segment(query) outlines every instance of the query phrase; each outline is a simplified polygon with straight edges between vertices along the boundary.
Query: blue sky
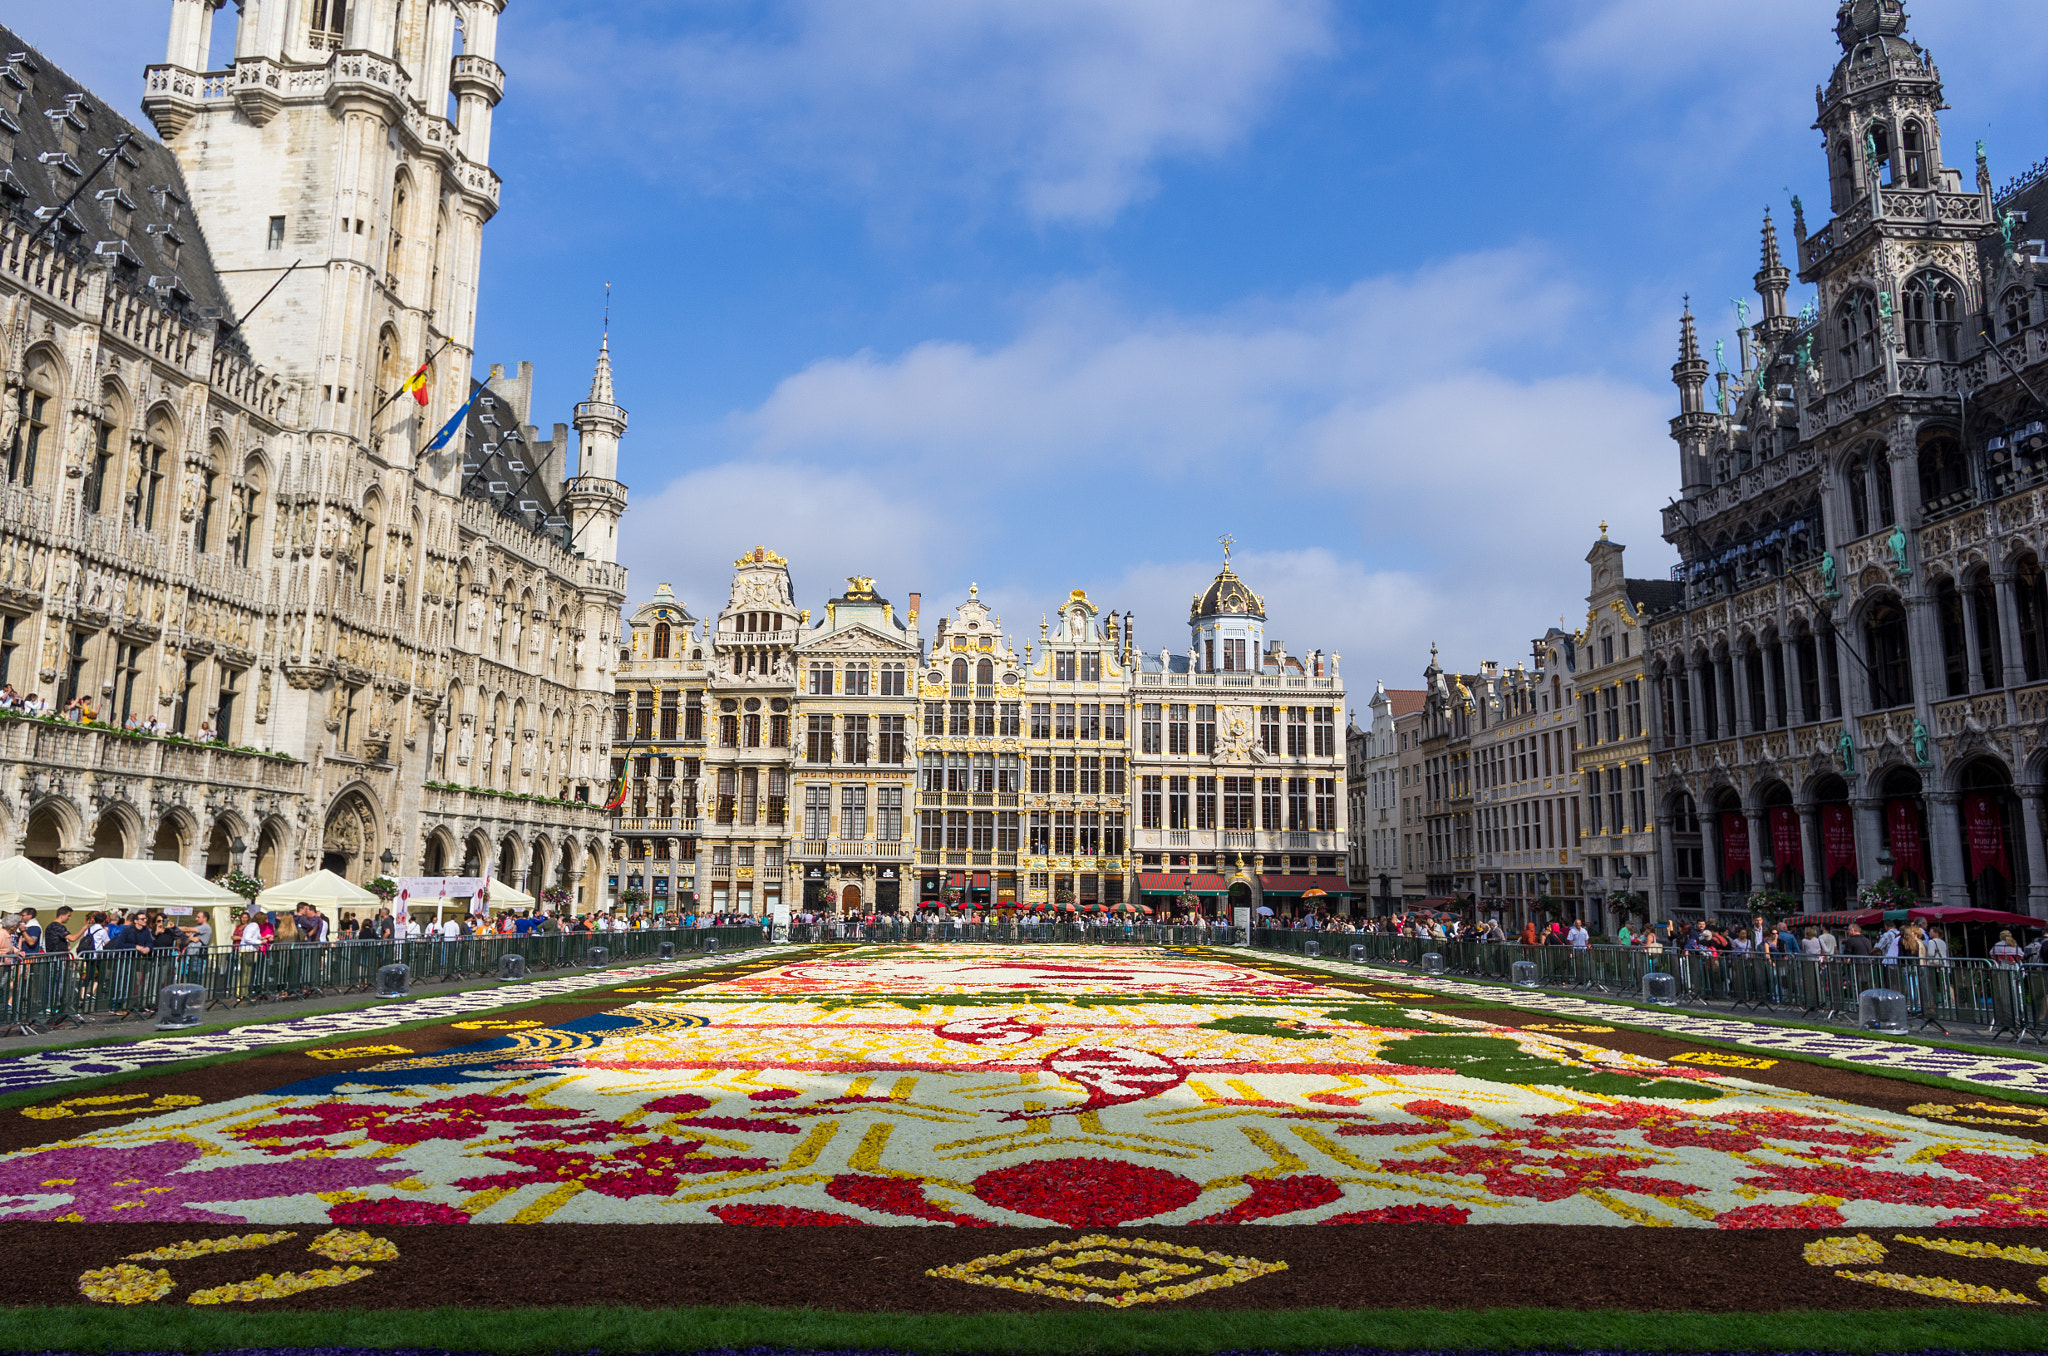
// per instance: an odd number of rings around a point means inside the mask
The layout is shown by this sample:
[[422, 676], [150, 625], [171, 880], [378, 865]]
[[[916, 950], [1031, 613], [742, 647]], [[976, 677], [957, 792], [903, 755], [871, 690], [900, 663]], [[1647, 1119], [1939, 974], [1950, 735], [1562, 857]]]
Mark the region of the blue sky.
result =
[[[1637, 575], [1666, 570], [1656, 510], [1676, 489], [1670, 379], [1680, 295], [1690, 291], [1708, 339], [1733, 336], [1732, 297], [1748, 296], [1766, 204], [1789, 234], [1789, 194], [1801, 193], [1817, 226], [1826, 192], [1810, 93], [1834, 62], [1833, 0], [1442, 0], [1431, 4], [1284, 0], [792, 0], [788, 3], [511, 0], [499, 28], [508, 91], [494, 124], [505, 206], [487, 232], [478, 361], [538, 364], [540, 424], [563, 419], [586, 387], [608, 280], [619, 397], [632, 413], [621, 473], [633, 489], [622, 549], [639, 598], [665, 579], [701, 614], [721, 604], [732, 558], [759, 540], [789, 555], [801, 601], [814, 608], [859, 572], [894, 599], [921, 590], [928, 615], [973, 582], [1025, 634], [1074, 587], [1136, 617], [1140, 645], [1184, 647], [1186, 602], [1214, 572], [1219, 532], [1235, 534], [1240, 573], [1267, 596], [1273, 638], [1342, 653], [1351, 692], [1415, 684], [1433, 641], [1449, 663], [1513, 662], [1548, 623], [1583, 616], [1585, 553], [1605, 518]], [[2014, 2], [1920, 0], [1911, 33], [1932, 50], [1947, 83], [1946, 161], [1965, 167], [1981, 135], [1999, 182], [2048, 152], [2048, 30]], [[0, 0], [0, 17], [137, 119], [141, 66], [162, 56], [169, 0]]]

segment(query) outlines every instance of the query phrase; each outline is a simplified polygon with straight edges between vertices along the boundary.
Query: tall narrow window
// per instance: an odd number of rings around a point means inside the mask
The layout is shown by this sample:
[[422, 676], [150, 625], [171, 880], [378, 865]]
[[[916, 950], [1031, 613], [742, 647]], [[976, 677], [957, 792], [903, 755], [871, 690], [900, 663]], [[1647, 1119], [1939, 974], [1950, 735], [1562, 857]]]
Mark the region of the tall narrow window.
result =
[[1956, 362], [1959, 355], [1960, 307], [1956, 285], [1944, 274], [1929, 270], [1912, 278], [1902, 292], [1907, 356], [1917, 359]]
[[1870, 700], [1874, 709], [1881, 709], [1908, 704], [1913, 700], [1907, 623], [1904, 610], [1895, 599], [1882, 598], [1871, 605], [1865, 621], [1865, 635], [1869, 666]]
[[1844, 378], [1857, 376], [1874, 368], [1880, 360], [1880, 319], [1875, 295], [1867, 289], [1858, 289], [1845, 298], [1836, 311], [1837, 346]]
[[8, 480], [26, 487], [33, 487], [39, 454], [48, 429], [48, 396], [40, 392], [32, 392], [27, 401], [27, 417], [25, 429], [18, 431], [8, 458]]

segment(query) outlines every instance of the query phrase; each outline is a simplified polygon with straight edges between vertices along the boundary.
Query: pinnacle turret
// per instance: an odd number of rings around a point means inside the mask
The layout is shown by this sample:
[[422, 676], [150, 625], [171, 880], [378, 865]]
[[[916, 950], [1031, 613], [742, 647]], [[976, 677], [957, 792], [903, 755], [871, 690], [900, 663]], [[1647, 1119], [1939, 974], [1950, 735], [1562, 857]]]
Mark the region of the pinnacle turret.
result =
[[601, 339], [600, 351], [597, 358], [589, 400], [594, 404], [615, 404], [612, 372], [607, 333]]
[[1681, 415], [1696, 415], [1704, 412], [1703, 393], [1709, 370], [1708, 365], [1700, 354], [1696, 325], [1688, 302], [1681, 318], [1681, 338], [1679, 359], [1672, 369], [1674, 382], [1681, 390]]
[[1763, 305], [1763, 315], [1758, 327], [1767, 345], [1774, 339], [1781, 328], [1788, 329], [1786, 310], [1786, 294], [1791, 276], [1782, 259], [1776, 230], [1770, 211], [1766, 207], [1762, 229], [1762, 262], [1753, 282]]

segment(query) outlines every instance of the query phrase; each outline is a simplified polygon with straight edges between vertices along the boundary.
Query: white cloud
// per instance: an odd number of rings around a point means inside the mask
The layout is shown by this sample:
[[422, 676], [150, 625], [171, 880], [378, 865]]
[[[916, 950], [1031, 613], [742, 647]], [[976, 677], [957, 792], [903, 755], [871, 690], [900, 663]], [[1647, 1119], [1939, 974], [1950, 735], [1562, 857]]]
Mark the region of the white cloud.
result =
[[[689, 478], [663, 495], [655, 512], [705, 534], [700, 588], [723, 590], [731, 557], [746, 546], [723, 523], [771, 521], [809, 599], [853, 569], [883, 577], [886, 568], [853, 548], [886, 550], [891, 595], [921, 587], [931, 613], [976, 581], [1017, 628], [1081, 585], [1107, 607], [1137, 611], [1142, 645], [1184, 647], [1186, 602], [1215, 571], [1214, 535], [1236, 533], [1241, 572], [1269, 598], [1270, 634], [1295, 650], [1341, 651], [1352, 686], [1412, 685], [1434, 640], [1450, 665], [1519, 658], [1531, 636], [1584, 609], [1586, 552], [1605, 517], [1640, 575], [1662, 569], [1657, 508], [1676, 485], [1667, 393], [1582, 370], [1576, 354], [1533, 348], [1533, 331], [1569, 334], [1583, 321], [1577, 291], [1536, 255], [1507, 251], [1361, 282], [1350, 288], [1199, 316], [1133, 316], [1079, 288], [1048, 297], [1011, 341], [991, 346], [932, 341], [899, 354], [824, 359], [793, 375], [730, 426], [746, 460]], [[742, 492], [728, 507], [719, 476]]]
[[584, 110], [574, 120], [581, 154], [591, 125], [632, 126], [637, 135], [608, 149], [645, 160], [649, 136], [669, 143], [657, 166], [730, 191], [747, 191], [786, 173], [827, 176], [878, 201], [941, 191], [1015, 200], [1035, 222], [1100, 223], [1149, 191], [1155, 165], [1168, 158], [1214, 156], [1239, 142], [1295, 67], [1334, 50], [1330, 0], [1230, 0], [1192, 5], [1176, 0], [897, 0], [877, 6], [834, 0], [791, 0], [724, 28], [697, 27], [679, 36], [640, 10], [584, 3], [543, 22], [505, 26], [506, 62], [516, 74]]

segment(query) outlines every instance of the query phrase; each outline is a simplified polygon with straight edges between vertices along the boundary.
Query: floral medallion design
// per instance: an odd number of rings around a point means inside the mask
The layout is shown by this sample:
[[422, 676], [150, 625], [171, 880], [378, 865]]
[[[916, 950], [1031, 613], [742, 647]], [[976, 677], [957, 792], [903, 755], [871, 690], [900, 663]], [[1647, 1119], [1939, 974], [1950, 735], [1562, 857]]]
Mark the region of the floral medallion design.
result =
[[[1652, 1059], [1583, 1043], [1584, 1023], [1518, 1029], [1419, 1005], [1414, 993], [1347, 988], [1167, 949], [953, 946], [865, 947], [761, 963], [703, 988], [633, 994], [624, 1007], [552, 1026], [478, 1021], [472, 1044], [312, 1075], [265, 1093], [195, 1105], [165, 1099], [140, 1119], [97, 1126], [80, 1098], [74, 1139], [0, 1156], [0, 1222], [199, 1221], [273, 1231], [541, 1223], [990, 1227], [1131, 1231], [1183, 1225], [1540, 1224], [1827, 1230], [1849, 1239], [1897, 1228], [1920, 1240], [1960, 1226], [2048, 1227], [2048, 1148], [2004, 1132], [2027, 1118], [1936, 1102], [1890, 1112], [1744, 1079], [1767, 1061], [1750, 1057]], [[983, 1258], [955, 1279], [1111, 1304], [1152, 1302], [1265, 1263], [1144, 1251], [1143, 1239], [1106, 1239], [1075, 1251]], [[382, 1260], [369, 1243], [323, 1267], [266, 1273], [243, 1284], [283, 1294], [345, 1284]], [[147, 1299], [177, 1272], [165, 1260], [111, 1257], [87, 1290]], [[1813, 1263], [1858, 1284], [1899, 1287], [1910, 1273], [1842, 1244]], [[237, 1303], [249, 1296], [231, 1285], [210, 1300], [180, 1291], [176, 1303]], [[1871, 1247], [1926, 1251], [1931, 1244], [1892, 1241]], [[2034, 1294], [2033, 1276], [1998, 1290]]]
[[1120, 1308], [1180, 1299], [1238, 1284], [1287, 1269], [1285, 1264], [1142, 1239], [1090, 1235], [1072, 1241], [990, 1255], [961, 1264], [929, 1269], [930, 1276], [1029, 1294]]

